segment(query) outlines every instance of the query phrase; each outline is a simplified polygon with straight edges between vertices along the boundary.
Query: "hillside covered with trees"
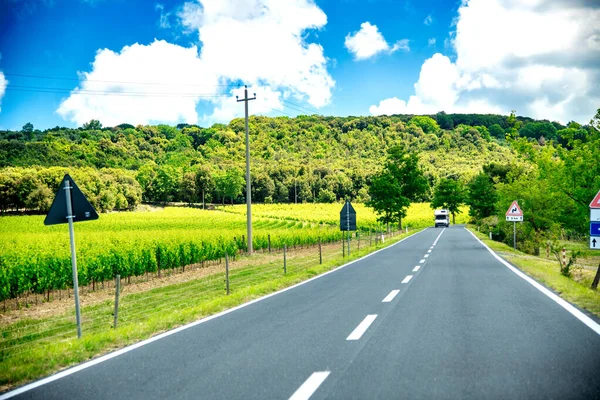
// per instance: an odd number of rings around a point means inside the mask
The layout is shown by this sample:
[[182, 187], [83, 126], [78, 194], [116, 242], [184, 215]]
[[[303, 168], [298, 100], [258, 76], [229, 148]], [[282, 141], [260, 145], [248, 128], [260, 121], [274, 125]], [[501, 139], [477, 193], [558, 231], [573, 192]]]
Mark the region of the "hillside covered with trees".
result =
[[[419, 153], [421, 167], [432, 187], [441, 177], [453, 177], [467, 180], [479, 173], [484, 164], [516, 162], [515, 153], [506, 142], [506, 137], [524, 136], [542, 144], [550, 141], [565, 145], [571, 137], [587, 138], [592, 128], [571, 123], [566, 127], [555, 122], [539, 121], [514, 116], [450, 114], [439, 113], [432, 116], [342, 117], [302, 116], [295, 118], [250, 117], [253, 200], [257, 202], [330, 202], [345, 198], [368, 201], [367, 186], [371, 178], [382, 166], [389, 148], [400, 143], [407, 151]], [[227, 125], [217, 124], [207, 128], [182, 124], [178, 126], [135, 126], [124, 124], [114, 127], [104, 127], [94, 120], [77, 129], [55, 127], [44, 131], [35, 130], [31, 124], [26, 124], [21, 131], [0, 131], [0, 205], [1, 209], [33, 209], [46, 210], [63, 175], [68, 170], [100, 211], [130, 209], [142, 201], [155, 202], [177, 201], [196, 202], [206, 201], [233, 203], [244, 201], [244, 120], [236, 118]], [[421, 200], [428, 200], [432, 194], [429, 190]]]

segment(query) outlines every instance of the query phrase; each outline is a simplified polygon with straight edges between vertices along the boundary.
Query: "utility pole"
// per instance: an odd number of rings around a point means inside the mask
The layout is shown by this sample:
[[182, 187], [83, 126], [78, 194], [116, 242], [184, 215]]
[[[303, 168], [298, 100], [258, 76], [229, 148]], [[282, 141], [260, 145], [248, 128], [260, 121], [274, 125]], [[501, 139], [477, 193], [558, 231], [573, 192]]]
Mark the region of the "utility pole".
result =
[[251, 193], [250, 170], [250, 158], [249, 139], [248, 116], [248, 102], [256, 99], [256, 95], [254, 92], [254, 97], [248, 99], [248, 92], [246, 84], [245, 87], [245, 98], [240, 100], [237, 95], [236, 98], [237, 102], [245, 101], [245, 130], [246, 152], [246, 192], [247, 214], [247, 235], [248, 245], [247, 243], [248, 254], [252, 254], [253, 250], [252, 241], [252, 228], [251, 205]]

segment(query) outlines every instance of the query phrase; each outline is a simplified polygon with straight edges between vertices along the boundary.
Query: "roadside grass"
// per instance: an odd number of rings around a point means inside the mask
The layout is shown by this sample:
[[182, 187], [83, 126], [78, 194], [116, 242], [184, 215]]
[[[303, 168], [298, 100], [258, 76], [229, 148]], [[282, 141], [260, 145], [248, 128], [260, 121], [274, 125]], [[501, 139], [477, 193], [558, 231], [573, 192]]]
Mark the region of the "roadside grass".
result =
[[156, 288], [141, 292], [128, 294], [121, 292], [117, 329], [113, 329], [114, 302], [109, 300], [82, 308], [82, 339], [76, 339], [76, 325], [73, 311], [47, 317], [21, 319], [14, 323], [2, 324], [0, 338], [0, 392], [39, 378], [186, 324], [214, 314], [303, 281], [379, 249], [384, 248], [420, 231], [416, 230], [409, 233], [396, 234], [392, 237], [386, 236], [385, 244], [369, 245], [368, 238], [363, 237], [360, 250], [356, 250], [356, 240], [352, 245], [351, 256], [342, 257], [342, 245], [323, 246], [323, 264], [319, 264], [318, 246], [312, 247], [310, 251], [289, 251], [287, 255], [287, 274], [283, 275], [283, 254], [279, 251], [280, 259], [267, 261], [259, 254], [253, 255], [257, 263], [230, 271], [230, 295], [226, 295], [224, 264], [223, 271], [198, 279]]
[[[580, 267], [573, 270], [573, 278], [569, 278], [561, 275], [558, 263], [554, 256], [550, 254], [550, 258], [542, 257], [538, 257], [516, 251], [512, 247], [500, 242], [491, 240], [485, 235], [476, 231], [473, 226], [469, 226], [469, 230], [473, 233], [494, 251], [528, 275], [552, 289], [564, 299], [597, 316], [600, 317], [600, 292], [589, 288], [595, 275], [595, 270]], [[577, 248], [577, 245], [573, 245], [572, 248]]]

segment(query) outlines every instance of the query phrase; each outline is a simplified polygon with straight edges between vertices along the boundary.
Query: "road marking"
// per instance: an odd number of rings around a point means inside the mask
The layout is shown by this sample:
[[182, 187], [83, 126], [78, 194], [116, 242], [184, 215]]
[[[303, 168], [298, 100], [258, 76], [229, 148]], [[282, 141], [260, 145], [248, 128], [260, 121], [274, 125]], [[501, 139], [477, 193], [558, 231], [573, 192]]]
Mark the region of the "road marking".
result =
[[323, 371], [319, 372], [314, 372], [296, 391], [288, 400], [308, 400], [312, 395], [325, 380], [331, 372], [329, 371]]
[[424, 257], [425, 258], [429, 257], [429, 254], [425, 254]]
[[425, 261], [425, 259], [421, 259], [420, 262], [420, 263], [424, 263]]
[[526, 281], [570, 313], [595, 332], [600, 335], [600, 325], [587, 316], [571, 304], [546, 288], [533, 279], [526, 275], [518, 269], [513, 266], [499, 256], [490, 248], [472, 233], [472, 232], [465, 228], [473, 237], [491, 253], [494, 258], [495, 258], [518, 276]]
[[414, 267], [412, 271], [415, 272], [417, 272], [420, 268], [422, 266], [418, 265]]
[[377, 250], [362, 257], [317, 276], [278, 291], [250, 301], [199, 320], [190, 323], [171, 330], [97, 358], [93, 360], [77, 365], [73, 367], [14, 390], [0, 395], [0, 400], [8, 399], [73, 374], [134, 350], [143, 346], [190, 328], [220, 317], [293, 289], [341, 270], [353, 264], [361, 261], [369, 257], [392, 248], [402, 242], [411, 238], [429, 229], [425, 228], [387, 247]]
[[401, 290], [393, 290], [381, 301], [384, 302], [391, 302], [400, 291]]
[[406, 276], [402, 282], [404, 284], [409, 282], [413, 277], [413, 275], [409, 275], [407, 276]]
[[432, 250], [430, 250], [432, 249], [428, 250], [428, 253], [431, 253]]
[[350, 341], [351, 340], [359, 340], [369, 327], [374, 321], [377, 317], [377, 315], [367, 315], [364, 319], [347, 338], [346, 340]]

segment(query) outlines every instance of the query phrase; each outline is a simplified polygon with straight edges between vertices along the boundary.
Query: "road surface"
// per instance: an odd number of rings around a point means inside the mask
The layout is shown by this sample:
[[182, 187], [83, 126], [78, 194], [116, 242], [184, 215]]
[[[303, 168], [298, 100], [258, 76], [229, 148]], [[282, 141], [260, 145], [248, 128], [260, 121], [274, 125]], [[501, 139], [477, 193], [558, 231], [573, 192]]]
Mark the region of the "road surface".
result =
[[540, 399], [600, 399], [600, 330], [593, 320], [577, 317], [497, 259], [464, 228], [456, 226], [446, 229], [428, 229], [397, 244], [312, 281], [159, 339], [92, 365], [86, 365], [59, 379], [37, 382], [15, 397], [21, 399], [249, 399]]

